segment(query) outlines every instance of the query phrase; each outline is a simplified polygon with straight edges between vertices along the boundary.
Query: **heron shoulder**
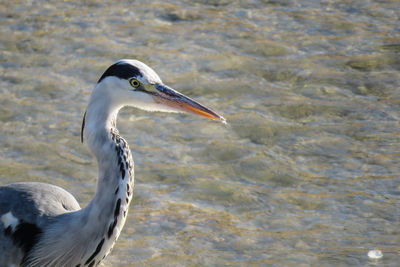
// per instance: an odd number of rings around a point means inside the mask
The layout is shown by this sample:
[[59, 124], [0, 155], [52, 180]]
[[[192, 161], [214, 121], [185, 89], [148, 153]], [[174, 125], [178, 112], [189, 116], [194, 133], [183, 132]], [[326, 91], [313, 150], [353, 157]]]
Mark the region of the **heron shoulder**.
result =
[[41, 224], [41, 221], [50, 216], [56, 216], [71, 211], [79, 210], [80, 206], [74, 197], [68, 192], [60, 187], [44, 183], [34, 182], [23, 182], [5, 185], [0, 187], [0, 216], [12, 212], [13, 216], [19, 220], [30, 223]]
[[0, 186], [0, 264], [11, 264], [20, 261], [26, 255], [27, 255], [39, 238], [45, 228], [47, 223], [55, 216], [80, 209], [79, 204], [73, 196], [65, 190], [57, 186], [43, 183], [28, 182], [17, 183]]

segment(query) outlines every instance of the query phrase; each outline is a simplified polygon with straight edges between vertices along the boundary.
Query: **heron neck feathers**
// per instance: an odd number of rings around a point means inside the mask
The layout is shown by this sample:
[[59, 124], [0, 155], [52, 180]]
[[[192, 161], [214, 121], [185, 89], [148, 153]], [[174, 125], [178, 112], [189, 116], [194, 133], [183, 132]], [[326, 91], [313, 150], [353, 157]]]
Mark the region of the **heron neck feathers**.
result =
[[[68, 266], [95, 266], [110, 252], [124, 225], [132, 195], [134, 183], [133, 162], [128, 144], [119, 134], [116, 128], [116, 120], [119, 108], [103, 105], [104, 109], [100, 109], [100, 104], [91, 102], [88, 107], [86, 118], [86, 132], [87, 144], [97, 159], [98, 165], [98, 181], [95, 195], [91, 202], [84, 208], [78, 211], [64, 214], [54, 220], [45, 232], [36, 247], [34, 247], [28, 261], [33, 266], [54, 266], [58, 264]], [[64, 248], [70, 248], [67, 252]]]

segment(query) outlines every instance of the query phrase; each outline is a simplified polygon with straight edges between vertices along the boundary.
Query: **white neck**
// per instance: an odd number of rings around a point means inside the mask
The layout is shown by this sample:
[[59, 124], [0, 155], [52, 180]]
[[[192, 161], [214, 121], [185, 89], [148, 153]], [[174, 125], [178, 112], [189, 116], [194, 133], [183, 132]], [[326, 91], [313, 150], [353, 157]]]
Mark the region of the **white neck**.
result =
[[[100, 88], [95, 88], [89, 102], [85, 120], [85, 135], [88, 146], [97, 159], [99, 176], [95, 196], [87, 206], [79, 211], [65, 214], [58, 220], [45, 232], [37, 247], [33, 249], [30, 258], [30, 262], [43, 266], [61, 264], [67, 266], [95, 266], [110, 252], [124, 225], [130, 202], [132, 198], [132, 191], [134, 184], [133, 163], [128, 145], [124, 139], [120, 137], [115, 126], [117, 114], [121, 107], [112, 103]], [[70, 246], [70, 250], [64, 250]]]

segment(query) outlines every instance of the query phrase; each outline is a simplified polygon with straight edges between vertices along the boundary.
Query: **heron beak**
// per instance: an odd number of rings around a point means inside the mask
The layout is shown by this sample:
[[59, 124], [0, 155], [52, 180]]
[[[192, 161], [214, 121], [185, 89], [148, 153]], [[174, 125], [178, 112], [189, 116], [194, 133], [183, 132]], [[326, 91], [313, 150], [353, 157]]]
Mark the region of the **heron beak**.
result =
[[158, 103], [166, 105], [172, 108], [182, 112], [190, 113], [198, 115], [214, 120], [219, 120], [224, 123], [226, 123], [226, 119], [215, 112], [201, 104], [182, 94], [167, 86], [162, 84], [156, 84], [155, 87], [157, 89], [157, 93], [153, 94], [153, 99]]

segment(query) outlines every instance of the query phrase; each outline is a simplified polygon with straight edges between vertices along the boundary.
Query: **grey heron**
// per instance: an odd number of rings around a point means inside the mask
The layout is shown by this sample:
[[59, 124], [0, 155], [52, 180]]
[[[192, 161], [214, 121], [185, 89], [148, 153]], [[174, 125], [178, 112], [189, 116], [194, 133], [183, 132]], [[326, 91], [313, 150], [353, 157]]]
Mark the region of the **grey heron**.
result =
[[134, 183], [134, 168], [130, 150], [127, 143], [120, 135], [116, 127], [116, 121], [119, 110], [126, 105], [149, 111], [180, 112], [192, 113], [215, 120], [226, 121], [222, 116], [164, 84], [154, 70], [138, 60], [125, 60], [116, 62], [107, 69], [94, 87], [82, 122], [81, 139], [85, 139], [90, 151], [96, 158], [98, 165], [98, 178], [96, 191], [94, 197], [86, 207], [81, 209], [75, 198], [65, 190], [57, 186], [38, 182], [22, 182], [0, 186], [0, 266], [96, 266], [109, 254], [124, 225], [132, 195]]

